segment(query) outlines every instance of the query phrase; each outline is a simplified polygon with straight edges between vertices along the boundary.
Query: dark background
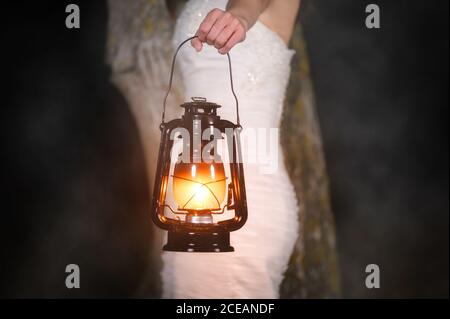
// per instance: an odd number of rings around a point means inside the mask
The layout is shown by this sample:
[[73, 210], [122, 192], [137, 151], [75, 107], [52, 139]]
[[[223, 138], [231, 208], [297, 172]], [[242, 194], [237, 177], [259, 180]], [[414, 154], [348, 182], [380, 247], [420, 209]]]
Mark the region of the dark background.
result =
[[[81, 7], [81, 30], [65, 29], [65, 7], [70, 1], [29, 1], [2, 5], [1, 32], [2, 90], [2, 198], [0, 230], [0, 297], [117, 297], [136, 296], [145, 275], [149, 242], [148, 189], [143, 157], [136, 126], [124, 100], [109, 81], [109, 71], [104, 62], [107, 13], [105, 1], [72, 1]], [[305, 0], [301, 15], [308, 44], [331, 185], [344, 297], [448, 297], [449, 228], [448, 169], [448, 0], [410, 1]], [[65, 265], [76, 262], [82, 270], [80, 290], [65, 289]], [[365, 265], [377, 263], [381, 270], [381, 289], [369, 290], [364, 287]], [[381, 6], [381, 30], [365, 29], [365, 5], [375, 3]]]

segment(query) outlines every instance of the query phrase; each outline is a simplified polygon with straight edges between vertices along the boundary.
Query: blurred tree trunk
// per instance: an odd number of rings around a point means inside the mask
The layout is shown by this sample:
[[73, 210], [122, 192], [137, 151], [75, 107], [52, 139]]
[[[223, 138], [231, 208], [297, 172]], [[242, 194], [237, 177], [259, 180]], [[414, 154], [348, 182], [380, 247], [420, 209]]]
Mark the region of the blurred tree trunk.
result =
[[[301, 29], [297, 24], [291, 47], [298, 51], [293, 60], [291, 78], [286, 98], [282, 131], [282, 141], [288, 168], [295, 186], [300, 205], [300, 233], [285, 278], [280, 288], [282, 298], [322, 298], [339, 296], [339, 275], [335, 244], [334, 225], [328, 191], [328, 183], [326, 174], [319, 128], [315, 111], [313, 90], [309, 75], [308, 61]], [[159, 127], [161, 116], [161, 104], [167, 87], [171, 58], [173, 54], [171, 40], [175, 19], [175, 12], [180, 9], [183, 1], [145, 0], [109, 0], [109, 17], [107, 55], [107, 61], [112, 71], [111, 79], [126, 98], [137, 123], [146, 158], [148, 182], [153, 184], [156, 167], [156, 157], [160, 136]], [[150, 252], [148, 273], [138, 294], [149, 297], [159, 297], [161, 285], [159, 275], [160, 268], [161, 232], [154, 227], [154, 249]], [[182, 89], [179, 74], [175, 73], [175, 85], [169, 99], [168, 119], [176, 116], [179, 112], [174, 106], [181, 104]]]
[[340, 280], [335, 238], [334, 221], [331, 209], [327, 176], [322, 146], [320, 129], [316, 112], [313, 87], [309, 71], [309, 62], [305, 42], [300, 23], [297, 23], [290, 45], [296, 52], [291, 65], [292, 69], [285, 102], [281, 128], [282, 132], [282, 143], [285, 154], [287, 167], [296, 190], [299, 203], [300, 234], [280, 291], [282, 298], [332, 298], [340, 296]]

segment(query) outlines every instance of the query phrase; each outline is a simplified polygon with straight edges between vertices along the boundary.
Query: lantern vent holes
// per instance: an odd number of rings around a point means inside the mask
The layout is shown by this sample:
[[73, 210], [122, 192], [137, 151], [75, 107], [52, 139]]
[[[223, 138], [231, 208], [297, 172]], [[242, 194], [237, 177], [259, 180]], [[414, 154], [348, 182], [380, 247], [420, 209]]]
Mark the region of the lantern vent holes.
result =
[[182, 104], [181, 107], [185, 108], [185, 114], [188, 115], [212, 115], [216, 116], [217, 114], [216, 110], [221, 107], [220, 105], [212, 102], [207, 102], [206, 98], [198, 97], [192, 97], [192, 102], [187, 102]]

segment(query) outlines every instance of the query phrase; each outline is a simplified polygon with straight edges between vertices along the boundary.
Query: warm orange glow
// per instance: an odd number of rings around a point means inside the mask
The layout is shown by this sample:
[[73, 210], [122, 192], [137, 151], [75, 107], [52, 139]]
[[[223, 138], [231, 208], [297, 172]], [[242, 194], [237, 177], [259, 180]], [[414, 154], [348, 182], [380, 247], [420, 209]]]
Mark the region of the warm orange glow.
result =
[[226, 180], [224, 167], [222, 163], [175, 163], [173, 179], [173, 190], [174, 198], [180, 209], [189, 210], [218, 210], [225, 197], [226, 189]]

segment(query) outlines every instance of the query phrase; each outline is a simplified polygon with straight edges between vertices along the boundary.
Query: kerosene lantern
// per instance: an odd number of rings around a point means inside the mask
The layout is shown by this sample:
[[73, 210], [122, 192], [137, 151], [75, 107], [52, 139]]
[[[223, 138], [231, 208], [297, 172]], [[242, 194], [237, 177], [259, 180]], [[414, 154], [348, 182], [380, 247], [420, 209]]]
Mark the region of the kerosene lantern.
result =
[[180, 118], [165, 122], [164, 117], [167, 97], [171, 88], [176, 57], [181, 47], [195, 37], [191, 37], [180, 44], [173, 58], [168, 91], [164, 100], [161, 128], [161, 138], [152, 203], [152, 220], [159, 227], [168, 231], [168, 241], [162, 250], [186, 252], [229, 252], [235, 250], [230, 244], [230, 232], [240, 229], [247, 221], [247, 206], [239, 134], [241, 127], [239, 121], [238, 100], [234, 91], [230, 56], [227, 53], [231, 87], [236, 104], [236, 123], [219, 118], [218, 110], [221, 106], [201, 97], [192, 97], [192, 101], [181, 104], [185, 114]]

